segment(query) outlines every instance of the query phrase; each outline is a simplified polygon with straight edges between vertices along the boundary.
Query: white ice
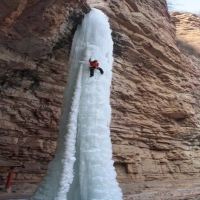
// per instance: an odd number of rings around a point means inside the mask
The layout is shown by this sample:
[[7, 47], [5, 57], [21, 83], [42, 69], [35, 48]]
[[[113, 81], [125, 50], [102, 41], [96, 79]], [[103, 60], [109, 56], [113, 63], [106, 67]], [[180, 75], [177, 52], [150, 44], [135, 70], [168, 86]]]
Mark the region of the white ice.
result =
[[[111, 36], [111, 31], [109, 26], [108, 19], [102, 12], [96, 9], [92, 9], [90, 13], [86, 15], [82, 23], [78, 27], [73, 40], [70, 59], [70, 68], [67, 85], [65, 89], [60, 124], [60, 129], [55, 157], [48, 166], [47, 174], [42, 181], [31, 199], [36, 200], [122, 200], [122, 194], [117, 182], [115, 168], [113, 167], [112, 150], [109, 127], [111, 115], [110, 98], [110, 88], [112, 76], [112, 70], [113, 59], [112, 55], [113, 51], [113, 42]], [[99, 60], [100, 66], [105, 72], [102, 76], [98, 70], [94, 70], [94, 77], [89, 78], [89, 66], [88, 59], [90, 58]]]

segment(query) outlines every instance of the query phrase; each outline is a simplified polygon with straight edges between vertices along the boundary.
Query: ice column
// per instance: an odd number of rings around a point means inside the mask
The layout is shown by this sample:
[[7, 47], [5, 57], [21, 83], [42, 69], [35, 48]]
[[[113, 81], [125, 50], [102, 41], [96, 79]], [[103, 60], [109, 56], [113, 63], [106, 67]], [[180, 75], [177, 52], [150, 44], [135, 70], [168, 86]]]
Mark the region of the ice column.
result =
[[[113, 44], [108, 19], [102, 12], [96, 9], [92, 9], [90, 13], [86, 15], [81, 25], [78, 27], [74, 37], [71, 51], [69, 76], [67, 85], [65, 89], [60, 125], [60, 129], [55, 157], [50, 163], [48, 167], [47, 174], [41, 183], [32, 199], [35, 200], [68, 200], [122, 200], [122, 194], [120, 189], [116, 180], [116, 173], [113, 166], [112, 155], [112, 147], [110, 137], [110, 132], [109, 127], [111, 115], [110, 98], [110, 88], [112, 76], [113, 50]], [[104, 71], [103, 75], [96, 69], [94, 77], [89, 78], [89, 66], [88, 59], [90, 58], [95, 59], [99, 61], [101, 67]]]

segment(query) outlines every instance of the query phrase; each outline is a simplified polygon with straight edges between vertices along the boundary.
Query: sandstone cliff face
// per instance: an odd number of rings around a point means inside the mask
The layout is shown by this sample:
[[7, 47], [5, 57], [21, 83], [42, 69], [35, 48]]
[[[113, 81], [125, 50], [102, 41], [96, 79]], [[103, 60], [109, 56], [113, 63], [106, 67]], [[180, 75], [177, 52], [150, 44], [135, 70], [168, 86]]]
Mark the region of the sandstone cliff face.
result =
[[[28, 182], [37, 183], [46, 171], [47, 164], [52, 158], [55, 150], [63, 91], [66, 81], [68, 66], [68, 60], [73, 34], [77, 25], [83, 17], [83, 13], [75, 2], [70, 0], [66, 1], [48, 0], [43, 1], [35, 0], [22, 1], [18, 0], [14, 1], [5, 0], [0, 2], [1, 13], [0, 20], [0, 64], [1, 68], [0, 77], [0, 132], [1, 136], [0, 141], [0, 151], [3, 158], [11, 159], [22, 163], [24, 168], [16, 169], [13, 178], [17, 183]], [[1, 173], [0, 177], [4, 183], [8, 173]]]
[[[199, 40], [200, 30], [199, 31], [200, 23], [200, 17], [194, 14], [190, 13], [184, 13], [176, 12], [172, 12], [171, 15], [171, 19], [175, 22], [176, 26], [176, 36], [178, 41], [180, 41], [184, 42], [192, 47], [199, 53], [200, 49], [200, 44]], [[200, 55], [196, 55], [195, 52], [189, 52], [187, 53], [194, 54], [197, 56], [199, 56]]]
[[[134, 1], [126, 0], [88, 0], [89, 5], [100, 9], [108, 15], [113, 32], [114, 50], [113, 80], [111, 91], [112, 119], [111, 125], [113, 148], [113, 157], [118, 175], [117, 177], [124, 194], [124, 199], [167, 199], [172, 194], [176, 200], [182, 196], [192, 197], [200, 193], [195, 187], [200, 175], [200, 136], [199, 127], [200, 109], [199, 105], [200, 97], [199, 85], [200, 71], [198, 64], [199, 58], [186, 56], [182, 54], [176, 45], [175, 36], [175, 25], [168, 14], [165, 0], [138, 0]], [[5, 1], [0, 2], [2, 13], [0, 20], [1, 30], [0, 34], [1, 50], [0, 60], [1, 66], [1, 82], [0, 86], [1, 94], [1, 141], [1, 156], [21, 161], [25, 167], [17, 170], [14, 179], [15, 183], [30, 182], [37, 183], [45, 172], [48, 161], [52, 159], [53, 153], [55, 148], [62, 97], [62, 91], [66, 81], [69, 54], [72, 35], [77, 24], [81, 20], [82, 12], [73, 1], [42, 1], [30, 0], [23, 4], [19, 1]], [[165, 188], [175, 188], [169, 192], [162, 194], [158, 192]], [[5, 182], [6, 174], [1, 174], [2, 178]], [[134, 194], [150, 192], [142, 196]], [[178, 24], [182, 19], [176, 20], [172, 18]], [[176, 188], [183, 188], [178, 193]], [[189, 187], [193, 189], [183, 189]]]

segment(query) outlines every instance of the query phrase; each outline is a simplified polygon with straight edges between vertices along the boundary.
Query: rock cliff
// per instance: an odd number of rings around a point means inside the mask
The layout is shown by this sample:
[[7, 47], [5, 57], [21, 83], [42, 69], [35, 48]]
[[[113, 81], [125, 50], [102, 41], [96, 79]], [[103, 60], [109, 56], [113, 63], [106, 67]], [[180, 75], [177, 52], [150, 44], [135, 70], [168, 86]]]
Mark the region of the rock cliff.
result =
[[[184, 197], [191, 198], [200, 194], [198, 182], [200, 175], [200, 135], [199, 128], [200, 108], [199, 104], [200, 98], [200, 73], [198, 52], [192, 55], [181, 46], [179, 41], [185, 40], [188, 31], [194, 24], [197, 32], [199, 28], [199, 18], [193, 15], [172, 13], [172, 17], [169, 16], [165, 0], [87, 0], [89, 5], [100, 9], [109, 16], [114, 43], [114, 54], [113, 77], [111, 92], [112, 117], [111, 126], [113, 149], [113, 156], [117, 173], [117, 177], [124, 194], [124, 199], [179, 199]], [[45, 172], [48, 162], [52, 159], [56, 144], [63, 88], [66, 83], [69, 53], [74, 31], [84, 15], [76, 2], [71, 0], [31, 0], [23, 1], [2, 0], [0, 4], [1, 11], [0, 22], [0, 62], [1, 66], [0, 79], [0, 123], [1, 143], [0, 149], [2, 157], [21, 162], [25, 167], [16, 169], [14, 179], [14, 184], [29, 183], [38, 183]], [[5, 182], [7, 174], [1, 173], [0, 178]], [[175, 25], [177, 26], [177, 39], [176, 34]]]
[[[75, 2], [71, 0], [64, 1], [50, 0], [41, 1], [37, 0], [19, 1], [2, 0], [0, 4], [1, 13], [0, 18], [0, 64], [1, 68], [0, 77], [0, 125], [0, 131], [1, 135], [0, 144], [0, 151], [3, 158], [11, 159], [22, 163], [25, 168], [16, 168], [14, 175], [14, 182], [18, 183], [31, 182], [35, 183], [39, 181], [45, 172], [48, 163], [52, 158], [55, 150], [63, 91], [66, 81], [70, 48], [74, 32], [76, 29], [77, 24], [81, 23], [83, 17], [83, 13]], [[1, 173], [0, 179], [6, 180], [7, 173]]]
[[200, 30], [199, 31], [200, 23], [200, 16], [190, 13], [186, 13], [175, 12], [171, 13], [171, 19], [175, 22], [176, 26], [176, 31], [177, 41], [176, 39], [177, 44], [183, 52], [185, 54], [189, 55], [190, 57], [192, 56], [199, 57], [200, 55], [200, 44], [199, 40]]

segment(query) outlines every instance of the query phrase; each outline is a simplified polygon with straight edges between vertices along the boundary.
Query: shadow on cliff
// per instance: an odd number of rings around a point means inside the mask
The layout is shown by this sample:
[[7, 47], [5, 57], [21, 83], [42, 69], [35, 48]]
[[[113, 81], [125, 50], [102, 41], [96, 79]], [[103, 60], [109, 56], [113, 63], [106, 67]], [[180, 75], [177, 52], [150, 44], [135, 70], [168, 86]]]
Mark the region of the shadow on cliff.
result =
[[188, 55], [194, 55], [195, 57], [200, 58], [200, 51], [196, 48], [190, 44], [186, 41], [178, 39], [176, 40], [176, 44], [179, 48], [183, 54]]

